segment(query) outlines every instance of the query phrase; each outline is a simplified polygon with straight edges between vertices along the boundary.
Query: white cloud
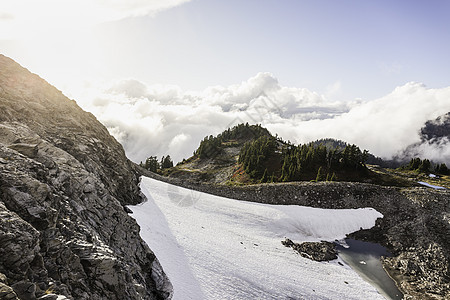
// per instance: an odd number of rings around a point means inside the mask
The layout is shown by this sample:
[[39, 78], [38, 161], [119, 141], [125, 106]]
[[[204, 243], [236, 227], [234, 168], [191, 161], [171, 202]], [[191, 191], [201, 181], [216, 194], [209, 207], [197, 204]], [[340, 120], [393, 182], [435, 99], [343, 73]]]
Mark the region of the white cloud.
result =
[[37, 37], [51, 36], [53, 39], [75, 34], [87, 29], [96, 24], [136, 16], [151, 15], [163, 10], [165, 10], [190, 1], [191, 0], [63, 0], [2, 0], [2, 5], [0, 15], [0, 39], [26, 39]]
[[[92, 86], [90, 92], [75, 97], [84, 108], [94, 113], [110, 130], [123, 145], [129, 157], [138, 162], [151, 155], [161, 156], [169, 154], [176, 161], [189, 157], [197, 147], [203, 137], [211, 134], [215, 135], [227, 128], [242, 122], [259, 123], [268, 128], [273, 134], [277, 133], [285, 139], [298, 143], [305, 143], [316, 139], [329, 137], [336, 138], [359, 145], [377, 155], [388, 158], [399, 153], [409, 145], [420, 141], [420, 129], [424, 123], [450, 111], [450, 88], [430, 89], [419, 83], [409, 83], [395, 89], [392, 93], [373, 101], [333, 102], [321, 95], [303, 88], [287, 87], [281, 85], [271, 73], [260, 73], [246, 81], [226, 87], [219, 86], [211, 87], [199, 92], [183, 91], [178, 87], [157, 85], [148, 86], [135, 80], [126, 80], [114, 83], [102, 88], [100, 92]], [[423, 154], [432, 153], [430, 149], [423, 146]]]
[[435, 162], [441, 163], [443, 162], [450, 166], [450, 139], [447, 137], [441, 137], [443, 138], [436, 139], [432, 141], [425, 141], [411, 146], [407, 148], [405, 152], [401, 153], [401, 158], [405, 157], [408, 158], [416, 157], [427, 158]]

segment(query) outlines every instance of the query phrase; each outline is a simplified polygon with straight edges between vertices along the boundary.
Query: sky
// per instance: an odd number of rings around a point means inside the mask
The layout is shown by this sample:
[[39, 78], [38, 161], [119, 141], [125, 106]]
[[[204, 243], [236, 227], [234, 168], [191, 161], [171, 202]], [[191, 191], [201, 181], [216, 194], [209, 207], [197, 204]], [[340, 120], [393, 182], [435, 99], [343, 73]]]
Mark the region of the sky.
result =
[[[218, 133], [242, 120], [262, 124], [285, 139], [300, 143], [323, 137], [339, 138], [359, 145], [377, 155], [388, 158], [396, 155], [409, 145], [420, 142], [419, 131], [424, 122], [450, 111], [450, 17], [450, 2], [443, 0], [419, 1], [385, 1], [345, 0], [341, 1], [209, 0], [2, 0], [0, 7], [0, 51], [57, 87], [97, 117], [123, 145], [129, 157], [138, 162], [151, 155], [170, 155], [177, 161], [190, 156], [204, 136]], [[422, 145], [420, 152], [450, 161], [450, 151], [443, 140], [440, 149], [430, 150]]]

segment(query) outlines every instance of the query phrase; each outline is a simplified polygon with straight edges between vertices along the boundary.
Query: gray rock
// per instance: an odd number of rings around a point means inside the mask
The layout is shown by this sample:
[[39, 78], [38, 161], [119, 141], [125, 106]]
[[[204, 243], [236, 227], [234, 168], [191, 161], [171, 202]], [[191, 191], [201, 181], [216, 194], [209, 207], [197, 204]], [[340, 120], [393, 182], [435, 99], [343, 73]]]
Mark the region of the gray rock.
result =
[[0, 274], [4, 274], [0, 288], [6, 297], [25, 299], [54, 299], [55, 295], [69, 299], [163, 299], [172, 297], [172, 287], [152, 252], [139, 236], [139, 225], [122, 209], [125, 205], [138, 203], [143, 200], [138, 186], [139, 177], [133, 164], [126, 158], [122, 147], [95, 118], [92, 114], [85, 112], [55, 88], [9, 59], [0, 55], [0, 182]]
[[35, 158], [38, 152], [38, 146], [36, 145], [20, 143], [16, 143], [18, 144], [13, 144], [8, 146], [8, 148], [12, 149], [30, 158]]
[[0, 299], [5, 300], [19, 300], [18, 296], [17, 295], [11, 287], [1, 282], [0, 283]]
[[285, 241], [280, 242], [286, 247], [290, 247], [296, 251], [302, 256], [315, 261], [328, 261], [332, 260], [337, 259], [337, 252], [334, 243], [329, 242], [325, 241], [317, 242], [311, 242], [295, 243], [291, 240], [286, 238]]

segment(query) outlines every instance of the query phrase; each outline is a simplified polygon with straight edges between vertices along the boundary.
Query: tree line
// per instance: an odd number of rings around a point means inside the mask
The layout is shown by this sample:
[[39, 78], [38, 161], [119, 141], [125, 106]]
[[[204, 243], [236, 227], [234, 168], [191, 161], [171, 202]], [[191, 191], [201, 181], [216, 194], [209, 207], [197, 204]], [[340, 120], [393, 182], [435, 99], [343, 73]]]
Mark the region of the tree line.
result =
[[144, 163], [141, 160], [140, 165], [140, 166], [148, 170], [153, 172], [157, 172], [161, 170], [173, 167], [173, 162], [169, 154], [166, 156], [162, 156], [162, 157], [160, 161], [158, 161], [157, 156], [151, 156], [146, 159]]
[[247, 143], [242, 147], [239, 156], [239, 162], [250, 177], [261, 182], [312, 180], [320, 181], [349, 180], [368, 175], [368, 170], [365, 164], [368, 153], [366, 150], [362, 151], [355, 145], [347, 145], [343, 148], [329, 148], [324, 145], [313, 142], [301, 145], [295, 145], [270, 136], [262, 136], [255, 140]]
[[401, 168], [401, 169], [406, 170], [410, 170], [414, 171], [418, 173], [425, 173], [427, 174], [433, 172], [437, 174], [444, 175], [450, 175], [450, 171], [446, 165], [445, 163], [438, 164], [432, 164], [434, 163], [427, 159], [413, 158], [412, 158], [408, 164], [402, 167]]

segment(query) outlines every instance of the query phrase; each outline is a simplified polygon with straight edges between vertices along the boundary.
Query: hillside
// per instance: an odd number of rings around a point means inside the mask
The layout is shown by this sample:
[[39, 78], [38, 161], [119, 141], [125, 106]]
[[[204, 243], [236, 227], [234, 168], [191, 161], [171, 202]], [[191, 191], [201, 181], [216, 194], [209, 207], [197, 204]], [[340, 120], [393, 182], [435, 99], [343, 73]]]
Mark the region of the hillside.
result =
[[184, 160], [173, 168], [164, 171], [164, 175], [179, 178], [183, 178], [196, 181], [208, 182], [224, 184], [227, 183], [236, 171], [240, 151], [247, 142], [252, 141], [260, 137], [273, 137], [268, 130], [258, 125], [251, 125], [247, 124], [240, 124], [232, 128], [229, 128], [215, 137], [211, 136], [206, 137], [201, 141], [199, 146], [192, 157]]
[[170, 296], [171, 286], [153, 253], [139, 236], [139, 227], [123, 207], [128, 204], [135, 204], [143, 201], [138, 184], [139, 178], [132, 163], [126, 158], [123, 148], [91, 114], [83, 111], [74, 101], [67, 98], [58, 90], [5, 56], [0, 55], [0, 299], [162, 299]]
[[236, 185], [273, 182], [316, 181], [345, 181], [374, 183], [383, 185], [408, 186], [412, 184], [407, 178], [390, 173], [378, 172], [365, 164], [383, 164], [383, 160], [356, 146], [332, 139], [324, 139], [301, 145], [295, 145], [271, 134], [268, 130], [258, 125], [240, 124], [232, 128], [229, 128], [217, 136], [209, 136], [202, 140], [199, 147], [190, 158], [184, 160], [175, 167], [163, 170], [162, 175], [181, 179], [219, 184]]
[[[428, 173], [423, 173], [412, 170], [389, 169], [374, 165], [367, 165], [367, 176], [351, 182], [305, 180], [261, 183], [251, 177], [239, 163], [241, 151], [258, 140], [269, 141], [273, 136], [263, 135], [245, 142], [241, 141], [233, 143], [209, 137], [205, 140], [212, 142], [218, 150], [215, 156], [201, 158], [195, 155], [173, 168], [163, 170], [163, 176], [141, 169], [143, 175], [190, 189], [233, 199], [269, 204], [296, 205], [335, 209], [372, 207], [383, 214], [383, 218], [377, 220], [376, 225], [369, 230], [360, 230], [350, 236], [354, 238], [379, 243], [387, 247], [395, 256], [383, 259], [383, 266], [396, 281], [399, 287], [408, 299], [447, 299], [449, 295], [450, 280], [448, 276], [449, 264], [449, 242], [448, 235], [450, 231], [448, 220], [450, 195], [448, 190], [442, 189], [435, 190], [419, 185], [418, 181], [433, 185], [450, 187], [448, 176], [430, 177]], [[343, 142], [328, 140], [322, 140], [305, 147], [307, 149], [319, 149], [320, 145], [329, 149], [335, 145], [343, 151], [347, 147], [353, 147]], [[302, 149], [301, 145], [294, 147], [275, 136], [276, 144], [266, 143], [278, 151], [277, 155], [283, 155], [279, 149], [287, 145], [293, 150]], [[187, 197], [178, 205], [195, 206], [197, 201], [192, 197]], [[236, 170], [240, 170], [242, 176], [240, 182], [230, 182], [230, 176], [236, 175]], [[258, 154], [264, 155], [264, 150]]]

